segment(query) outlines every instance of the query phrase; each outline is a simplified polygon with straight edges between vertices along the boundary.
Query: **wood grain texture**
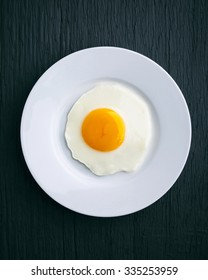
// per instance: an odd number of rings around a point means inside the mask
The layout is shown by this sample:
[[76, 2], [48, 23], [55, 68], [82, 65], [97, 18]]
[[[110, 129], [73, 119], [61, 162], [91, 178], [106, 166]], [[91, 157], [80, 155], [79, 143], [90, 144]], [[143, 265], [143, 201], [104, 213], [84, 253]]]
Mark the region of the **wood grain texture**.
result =
[[[208, 0], [152, 0], [148, 1], [124, 0], [55, 0], [35, 1], [25, 0], [19, 1], [1, 0], [1, 23], [0, 28], [1, 42], [0, 71], [1, 75], [0, 108], [0, 146], [1, 150], [0, 213], [0, 259], [208, 259], [208, 182], [207, 178], [208, 154], [207, 144], [208, 94]], [[186, 99], [190, 110], [192, 121], [193, 137], [190, 155], [184, 170], [172, 189], [158, 201], [148, 208], [131, 215], [115, 218], [97, 218], [81, 215], [62, 207], [45, 194], [31, 176], [24, 161], [21, 150], [19, 134], [21, 116], [24, 104], [32, 87], [45, 70], [62, 57], [80, 49], [102, 45], [119, 46], [137, 51], [149, 57], [166, 69], [179, 85]]]

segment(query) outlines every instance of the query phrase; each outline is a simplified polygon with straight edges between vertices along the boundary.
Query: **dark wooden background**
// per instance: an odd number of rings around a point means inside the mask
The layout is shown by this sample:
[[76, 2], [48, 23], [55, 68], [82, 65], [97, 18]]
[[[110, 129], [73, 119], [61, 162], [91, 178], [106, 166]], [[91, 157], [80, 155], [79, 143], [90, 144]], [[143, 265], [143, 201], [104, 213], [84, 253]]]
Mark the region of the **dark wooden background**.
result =
[[[208, 1], [204, 0], [126, 0], [26, 0], [19, 1], [1, 0], [1, 22], [0, 26], [1, 52], [0, 131], [1, 165], [0, 206], [0, 259], [208, 259], [208, 165], [207, 132], [208, 104], [207, 100], [208, 82]], [[19, 132], [22, 110], [28, 94], [35, 83], [48, 67], [64, 56], [84, 48], [102, 45], [119, 46], [139, 52], [149, 57], [166, 69], [179, 85], [187, 101], [192, 119], [193, 137], [189, 159], [182, 174], [173, 187], [165, 196], [151, 206], [135, 214], [114, 218], [98, 218], [85, 216], [66, 209], [55, 202], [40, 189], [28, 170], [21, 151]]]

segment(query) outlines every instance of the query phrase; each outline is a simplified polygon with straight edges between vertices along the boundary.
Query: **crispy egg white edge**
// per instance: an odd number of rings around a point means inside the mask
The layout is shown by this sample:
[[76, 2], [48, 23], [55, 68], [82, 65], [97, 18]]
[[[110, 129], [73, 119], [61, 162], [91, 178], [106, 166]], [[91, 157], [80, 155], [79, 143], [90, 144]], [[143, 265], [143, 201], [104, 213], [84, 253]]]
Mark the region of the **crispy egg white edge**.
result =
[[[149, 107], [143, 98], [125, 86], [115, 83], [111, 84], [103, 83], [105, 84], [100, 84], [84, 94], [77, 100], [68, 114], [65, 135], [67, 145], [71, 151], [73, 158], [85, 164], [91, 171], [97, 175], [104, 175], [113, 174], [119, 171], [131, 172], [136, 170], [142, 163], [144, 159], [152, 133], [151, 122], [151, 117]], [[82, 136], [81, 131], [82, 123], [88, 113], [97, 108], [109, 108], [117, 112], [123, 119], [126, 128], [124, 141], [118, 149], [108, 152], [100, 152], [93, 149], [86, 144]]]

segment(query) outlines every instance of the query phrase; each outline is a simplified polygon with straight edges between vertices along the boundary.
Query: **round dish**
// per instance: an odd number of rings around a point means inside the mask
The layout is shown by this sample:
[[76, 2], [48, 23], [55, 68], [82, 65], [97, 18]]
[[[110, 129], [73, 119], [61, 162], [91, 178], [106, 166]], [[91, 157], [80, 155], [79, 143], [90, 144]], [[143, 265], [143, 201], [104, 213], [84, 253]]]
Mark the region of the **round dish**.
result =
[[[145, 208], [163, 196], [171, 187], [179, 176], [184, 166], [188, 156], [191, 140], [191, 123], [188, 108], [184, 98], [178, 86], [165, 70], [148, 58], [138, 53], [126, 49], [111, 47], [97, 47], [79, 51], [65, 57], [56, 63], [45, 72], [34, 86], [28, 98], [23, 111], [21, 123], [21, 143], [24, 156], [30, 171], [41, 188], [51, 197], [59, 203], [68, 208], [77, 212], [93, 216], [108, 217], [119, 216], [129, 214]], [[67, 115], [76, 100], [84, 93], [101, 81], [116, 81], [137, 89], [149, 103], [152, 109], [152, 116], [155, 128], [152, 148], [142, 168], [133, 173], [119, 173], [103, 177], [99, 177], [90, 172], [84, 165], [73, 159], [65, 141], [64, 134]]]

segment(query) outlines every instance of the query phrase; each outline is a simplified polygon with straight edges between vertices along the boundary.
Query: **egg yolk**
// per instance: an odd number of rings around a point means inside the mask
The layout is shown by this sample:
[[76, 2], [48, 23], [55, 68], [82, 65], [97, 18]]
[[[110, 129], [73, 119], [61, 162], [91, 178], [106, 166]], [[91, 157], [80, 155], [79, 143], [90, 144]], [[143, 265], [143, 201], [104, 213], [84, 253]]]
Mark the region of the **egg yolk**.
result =
[[98, 151], [107, 152], [117, 149], [121, 145], [124, 140], [125, 134], [125, 125], [122, 118], [118, 114], [118, 113], [110, 109], [106, 108], [99, 108], [101, 109], [96, 109], [90, 112], [85, 118], [82, 125], [82, 136], [85, 142], [92, 148]]

